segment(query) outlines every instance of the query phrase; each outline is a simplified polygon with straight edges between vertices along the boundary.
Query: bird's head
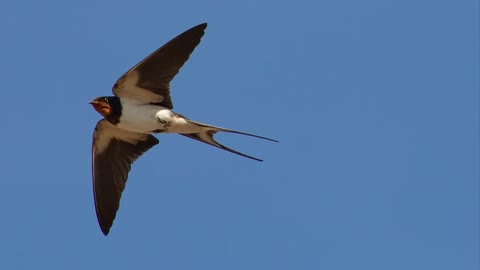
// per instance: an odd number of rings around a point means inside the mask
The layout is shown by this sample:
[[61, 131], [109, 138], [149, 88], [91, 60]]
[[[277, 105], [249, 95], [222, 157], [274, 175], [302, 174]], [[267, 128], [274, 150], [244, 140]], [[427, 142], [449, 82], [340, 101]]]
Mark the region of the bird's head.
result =
[[110, 97], [98, 97], [93, 100], [89, 102], [99, 114], [100, 114], [104, 117], [106, 117], [111, 114]]

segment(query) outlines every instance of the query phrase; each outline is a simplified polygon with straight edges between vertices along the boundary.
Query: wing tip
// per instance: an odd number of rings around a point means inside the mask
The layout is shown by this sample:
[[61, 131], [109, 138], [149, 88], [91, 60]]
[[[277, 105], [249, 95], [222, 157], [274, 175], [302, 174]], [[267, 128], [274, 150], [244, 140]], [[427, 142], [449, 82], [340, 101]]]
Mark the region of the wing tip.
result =
[[108, 236], [110, 229], [110, 227], [101, 227], [101, 230], [104, 235], [104, 236]]
[[113, 220], [116, 218], [114, 217], [110, 222], [109, 219], [105, 220], [103, 219], [106, 217], [102, 217], [98, 211], [97, 212], [97, 218], [98, 224], [101, 230], [105, 237], [106, 236], [109, 234], [110, 230], [113, 225]]
[[190, 28], [190, 29], [185, 31], [184, 33], [193, 31], [194, 32], [201, 33], [201, 35], [202, 37], [205, 32], [205, 28], [206, 29], [208, 25], [207, 22], [206, 22], [199, 24]]
[[206, 29], [206, 27], [209, 25], [207, 24], [209, 23], [205, 22], [203, 23], [202, 23], [194, 27], [196, 27]]

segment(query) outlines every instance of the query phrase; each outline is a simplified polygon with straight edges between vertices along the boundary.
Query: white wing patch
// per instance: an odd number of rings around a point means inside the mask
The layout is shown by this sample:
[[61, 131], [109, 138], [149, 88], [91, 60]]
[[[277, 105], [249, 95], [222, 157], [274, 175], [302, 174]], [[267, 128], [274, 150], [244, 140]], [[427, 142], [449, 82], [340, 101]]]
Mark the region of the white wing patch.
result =
[[140, 72], [136, 70], [132, 70], [128, 72], [118, 80], [115, 91], [115, 95], [119, 97], [126, 98], [137, 101], [141, 103], [159, 103], [163, 101], [164, 97], [144, 88], [138, 87], [138, 83], [140, 79]]

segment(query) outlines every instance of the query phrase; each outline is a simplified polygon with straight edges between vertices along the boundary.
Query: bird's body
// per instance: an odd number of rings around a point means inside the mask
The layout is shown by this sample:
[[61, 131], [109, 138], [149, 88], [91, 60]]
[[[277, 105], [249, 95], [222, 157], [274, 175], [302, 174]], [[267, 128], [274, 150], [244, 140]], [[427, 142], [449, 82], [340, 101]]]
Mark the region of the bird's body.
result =
[[215, 141], [213, 137], [218, 131], [240, 134], [275, 141], [265, 137], [204, 124], [193, 121], [179, 114], [172, 111], [173, 106], [170, 95], [170, 82], [188, 59], [190, 54], [199, 43], [207, 24], [205, 23], [189, 29], [166, 44], [136, 65], [119, 78], [112, 88], [114, 96], [99, 97], [90, 102], [97, 112], [101, 114], [104, 118], [97, 123], [93, 136], [92, 155], [92, 164], [95, 205], [98, 221], [103, 233], [107, 235], [112, 225], [119, 207], [120, 198], [125, 186], [132, 163], [145, 152], [160, 142], [151, 134], [164, 133], [177, 133], [187, 137], [254, 160], [261, 161], [260, 159], [241, 153], [226, 147]]
[[151, 104], [143, 104], [127, 99], [121, 99], [120, 101], [122, 108], [122, 114], [119, 120], [118, 127], [129, 131], [152, 134], [157, 133], [195, 133], [200, 131], [200, 128], [196, 125], [188, 122], [181, 116], [175, 113], [169, 109], [162, 106]]

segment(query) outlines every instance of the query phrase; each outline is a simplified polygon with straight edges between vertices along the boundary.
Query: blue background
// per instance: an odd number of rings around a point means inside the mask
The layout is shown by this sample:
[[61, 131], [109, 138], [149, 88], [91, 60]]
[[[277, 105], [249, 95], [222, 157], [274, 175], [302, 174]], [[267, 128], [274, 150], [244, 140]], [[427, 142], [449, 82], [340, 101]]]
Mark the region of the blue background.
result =
[[[53, 1], [3, 1], [0, 5], [1, 148], [0, 215], [0, 269], [453, 269], [479, 269], [479, 1], [389, 0], [259, 1], [235, 1]], [[91, 181], [91, 135], [99, 116], [87, 102], [97, 96], [110, 95], [113, 82], [129, 68], [176, 35], [201, 22], [210, 23], [201, 44], [173, 82], [172, 95], [176, 111], [198, 121], [280, 139], [278, 144], [232, 134], [219, 135], [218, 140], [233, 148], [266, 159], [261, 164], [176, 135], [158, 135], [161, 143], [135, 162], [110, 236], [102, 236], [95, 217]]]

